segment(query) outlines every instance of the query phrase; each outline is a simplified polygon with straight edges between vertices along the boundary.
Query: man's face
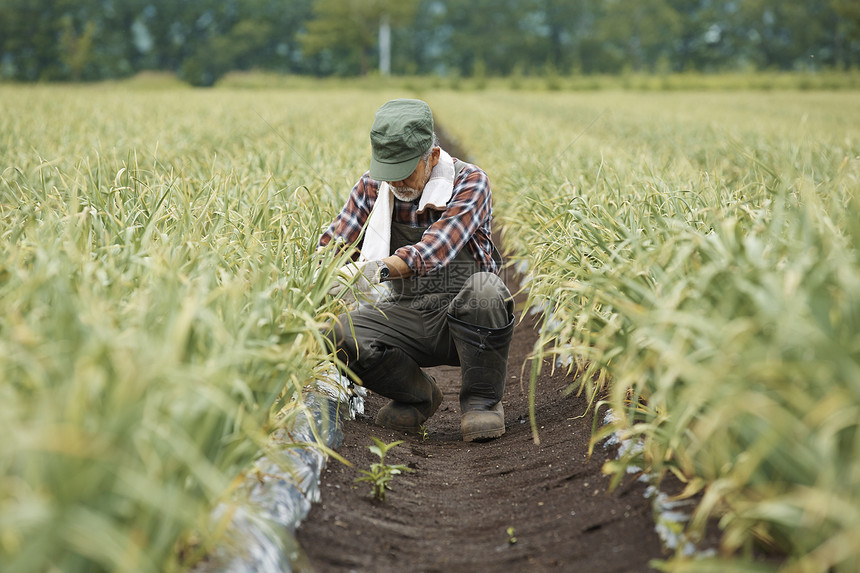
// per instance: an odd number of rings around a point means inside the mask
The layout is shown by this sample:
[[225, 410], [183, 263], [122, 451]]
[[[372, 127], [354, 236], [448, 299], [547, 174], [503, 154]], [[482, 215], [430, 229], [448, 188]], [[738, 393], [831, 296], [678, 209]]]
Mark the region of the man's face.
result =
[[389, 184], [395, 196], [402, 201], [413, 201], [421, 196], [423, 190], [430, 178], [433, 169], [438, 163], [440, 155], [440, 150], [437, 146], [431, 153], [427, 161], [419, 161], [414, 171], [405, 179], [398, 181], [391, 181]]

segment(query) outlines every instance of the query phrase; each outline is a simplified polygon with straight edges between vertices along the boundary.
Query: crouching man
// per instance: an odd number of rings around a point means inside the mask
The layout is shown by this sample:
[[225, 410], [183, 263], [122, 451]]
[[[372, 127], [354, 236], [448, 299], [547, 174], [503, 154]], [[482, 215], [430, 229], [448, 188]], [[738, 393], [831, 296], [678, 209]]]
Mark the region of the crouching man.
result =
[[466, 442], [494, 439], [505, 433], [502, 399], [505, 386], [507, 357], [514, 326], [512, 296], [498, 275], [502, 261], [491, 239], [491, 192], [488, 177], [479, 167], [452, 158], [438, 146], [431, 109], [421, 100], [400, 99], [387, 102], [376, 112], [370, 135], [372, 153], [369, 169], [354, 186], [343, 209], [320, 238], [320, 247], [335, 241], [359, 248], [359, 258], [341, 270], [341, 278], [330, 291], [337, 296], [350, 282], [355, 290], [369, 292], [387, 282], [386, 294], [374, 304], [365, 304], [338, 317], [329, 336], [339, 358], [358, 376], [365, 387], [392, 400], [377, 413], [376, 424], [394, 430], [417, 432], [425, 421], [435, 413], [444, 398], [434, 378], [421, 369], [439, 365], [460, 365], [462, 374], [460, 399], [462, 436]]

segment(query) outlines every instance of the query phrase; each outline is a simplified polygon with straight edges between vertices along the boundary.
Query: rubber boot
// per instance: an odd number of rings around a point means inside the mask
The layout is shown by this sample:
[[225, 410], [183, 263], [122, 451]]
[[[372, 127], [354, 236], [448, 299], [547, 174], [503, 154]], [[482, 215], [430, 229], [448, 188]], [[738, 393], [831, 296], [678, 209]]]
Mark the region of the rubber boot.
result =
[[512, 317], [508, 326], [497, 329], [482, 327], [464, 322], [449, 315], [448, 319], [449, 329], [460, 358], [462, 375], [462, 381], [460, 394], [461, 420], [461, 429], [464, 442], [483, 441], [499, 437], [505, 433], [504, 414], [503, 406], [501, 401], [504, 393], [508, 352], [513, 333], [514, 321]]
[[408, 356], [400, 348], [386, 348], [381, 360], [359, 376], [365, 387], [383, 396], [392, 399], [390, 403], [380, 409], [374, 422], [378, 425], [390, 429], [412, 433], [418, 433], [422, 424], [435, 413], [443, 399], [443, 395], [432, 376], [427, 374]]

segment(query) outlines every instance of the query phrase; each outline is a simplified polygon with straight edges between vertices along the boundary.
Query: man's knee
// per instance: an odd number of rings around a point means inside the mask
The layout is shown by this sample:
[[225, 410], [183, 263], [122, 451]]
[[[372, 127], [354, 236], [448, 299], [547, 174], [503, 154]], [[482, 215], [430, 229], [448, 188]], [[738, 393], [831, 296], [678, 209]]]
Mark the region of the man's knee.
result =
[[492, 328], [500, 328], [506, 326], [510, 321], [513, 309], [512, 295], [500, 277], [492, 273], [481, 272], [471, 275], [451, 304], [449, 311], [455, 317], [466, 322]]
[[503, 301], [510, 297], [510, 293], [503, 281], [498, 275], [488, 272], [481, 272], [471, 275], [464, 285], [464, 290], [468, 289], [471, 293], [472, 297], [480, 300]]
[[329, 330], [324, 333], [328, 345], [328, 349], [333, 355], [339, 364], [353, 370], [360, 370], [362, 363], [365, 367], [376, 358], [373, 354], [375, 349], [369, 344], [363, 340], [361, 328], [357, 328], [353, 322], [350, 314], [346, 313], [338, 316], [333, 322]]

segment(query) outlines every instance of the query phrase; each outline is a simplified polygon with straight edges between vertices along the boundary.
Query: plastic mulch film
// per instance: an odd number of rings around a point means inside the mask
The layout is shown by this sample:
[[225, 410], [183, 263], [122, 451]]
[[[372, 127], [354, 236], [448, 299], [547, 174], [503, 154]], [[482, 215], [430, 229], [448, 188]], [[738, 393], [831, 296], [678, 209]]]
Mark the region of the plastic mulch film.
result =
[[364, 388], [352, 386], [332, 365], [323, 380], [305, 389], [302, 395], [302, 404], [291, 422], [271, 435], [278, 461], [262, 455], [254, 464], [231, 502], [221, 504], [212, 512], [213, 523], [225, 521], [227, 530], [219, 537], [224, 541], [193, 569], [194, 573], [234, 572], [275, 573], [291, 572], [293, 568], [306, 569], [302, 552], [294, 538], [294, 532], [309, 511], [312, 504], [320, 499], [319, 480], [327, 458], [314, 444], [319, 443], [331, 449], [337, 449], [343, 441], [342, 423], [363, 412]]
[[[716, 554], [716, 548], [698, 546], [689, 536], [685, 530], [695, 504], [690, 500], [672, 500], [669, 495], [659, 489], [659, 475], [647, 472], [635, 464], [628, 463], [625, 471], [629, 474], [639, 474], [638, 481], [648, 484], [644, 494], [650, 502], [656, 531], [664, 548], [669, 552], [689, 558], [699, 559], [710, 557]], [[620, 460], [634, 458], [641, 455], [644, 450], [644, 445], [641, 439], [624, 438], [617, 431], [605, 440], [604, 448], [619, 447], [615, 458]], [[604, 417], [603, 425], [611, 423], [616, 419], [613, 411], [609, 409]]]

